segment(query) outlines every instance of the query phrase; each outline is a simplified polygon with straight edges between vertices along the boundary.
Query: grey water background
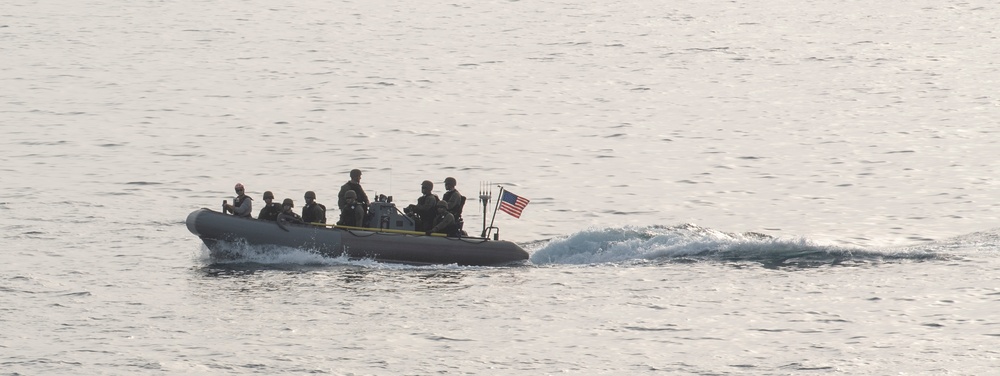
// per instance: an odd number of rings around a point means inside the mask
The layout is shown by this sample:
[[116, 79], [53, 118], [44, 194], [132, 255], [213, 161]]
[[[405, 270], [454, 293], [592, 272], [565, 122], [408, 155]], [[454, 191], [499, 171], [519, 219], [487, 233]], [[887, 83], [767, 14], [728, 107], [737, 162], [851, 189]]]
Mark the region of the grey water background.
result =
[[[998, 117], [998, 4], [980, 1], [799, 2], [499, 1], [435, 3], [393, 2], [133, 1], [13, 1], [0, 4], [0, 226], [3, 230], [3, 261], [0, 272], [0, 374], [770, 374], [992, 374], [998, 367], [1000, 284]], [[192, 209], [217, 207], [240, 181], [257, 201], [264, 190], [299, 201], [311, 189], [329, 207], [351, 168], [362, 168], [365, 189], [409, 204], [419, 195], [419, 181], [455, 176], [463, 193], [474, 198], [483, 180], [532, 199], [521, 219], [497, 215], [502, 238], [520, 243], [533, 254], [529, 264], [513, 267], [404, 266], [318, 257], [304, 249], [273, 253], [248, 247], [239, 261], [214, 261], [182, 222]], [[470, 200], [467, 219], [477, 229], [483, 217]]]

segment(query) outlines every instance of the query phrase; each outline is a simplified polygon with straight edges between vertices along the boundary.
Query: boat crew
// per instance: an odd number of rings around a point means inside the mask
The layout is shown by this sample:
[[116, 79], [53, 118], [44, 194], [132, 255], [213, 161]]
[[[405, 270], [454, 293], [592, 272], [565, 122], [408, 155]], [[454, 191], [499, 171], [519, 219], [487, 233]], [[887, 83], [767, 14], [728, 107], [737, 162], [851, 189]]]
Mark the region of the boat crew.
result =
[[263, 201], [265, 202], [265, 206], [261, 209], [258, 215], [258, 220], [264, 220], [275, 221], [282, 208], [280, 204], [273, 202], [274, 196], [271, 191], [265, 191], [263, 195]]
[[326, 209], [324, 205], [315, 202], [316, 194], [312, 191], [307, 191], [304, 196], [306, 204], [302, 209], [302, 220], [307, 223], [319, 223], [326, 224], [326, 217], [325, 215]]
[[233, 204], [231, 206], [225, 199], [223, 203], [223, 213], [231, 213], [235, 216], [248, 218], [252, 218], [251, 214], [252, 210], [252, 198], [246, 195], [245, 194], [245, 188], [241, 183], [237, 183], [234, 188], [237, 195], [233, 200]]

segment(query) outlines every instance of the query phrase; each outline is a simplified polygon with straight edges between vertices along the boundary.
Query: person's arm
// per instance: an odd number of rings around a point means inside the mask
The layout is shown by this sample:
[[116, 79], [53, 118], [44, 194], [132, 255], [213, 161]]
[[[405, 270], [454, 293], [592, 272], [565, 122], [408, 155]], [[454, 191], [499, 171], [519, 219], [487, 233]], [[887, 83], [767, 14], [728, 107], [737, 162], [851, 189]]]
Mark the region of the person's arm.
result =
[[366, 207], [370, 205], [370, 201], [363, 188], [362, 188], [359, 183], [357, 189], [356, 193], [358, 194], [357, 201]]

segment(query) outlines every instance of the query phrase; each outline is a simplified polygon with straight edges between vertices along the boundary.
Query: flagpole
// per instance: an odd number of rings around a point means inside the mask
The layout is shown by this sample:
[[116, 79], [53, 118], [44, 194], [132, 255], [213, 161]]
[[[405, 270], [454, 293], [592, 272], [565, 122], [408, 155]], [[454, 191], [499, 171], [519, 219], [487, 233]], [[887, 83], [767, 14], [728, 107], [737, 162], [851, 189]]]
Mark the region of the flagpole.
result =
[[[490, 222], [490, 227], [487, 228], [490, 229], [494, 229], [493, 224], [495, 220], [496, 213], [500, 204], [503, 200], [503, 195], [504, 189], [502, 185], [497, 185], [500, 189], [497, 202]], [[488, 234], [486, 234], [482, 237], [486, 238]], [[484, 231], [485, 233], [485, 228]]]

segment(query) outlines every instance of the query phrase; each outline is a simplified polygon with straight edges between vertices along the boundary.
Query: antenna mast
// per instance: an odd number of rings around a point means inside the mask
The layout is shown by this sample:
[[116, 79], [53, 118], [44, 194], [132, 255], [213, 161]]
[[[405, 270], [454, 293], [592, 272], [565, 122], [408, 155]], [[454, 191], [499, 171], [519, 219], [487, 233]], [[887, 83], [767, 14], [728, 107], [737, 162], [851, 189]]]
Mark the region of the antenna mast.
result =
[[486, 220], [488, 207], [491, 200], [492, 193], [491, 190], [491, 183], [487, 182], [480, 182], [480, 192], [479, 196], [481, 203], [483, 207], [483, 220], [482, 233], [480, 237], [485, 238], [487, 234]]

